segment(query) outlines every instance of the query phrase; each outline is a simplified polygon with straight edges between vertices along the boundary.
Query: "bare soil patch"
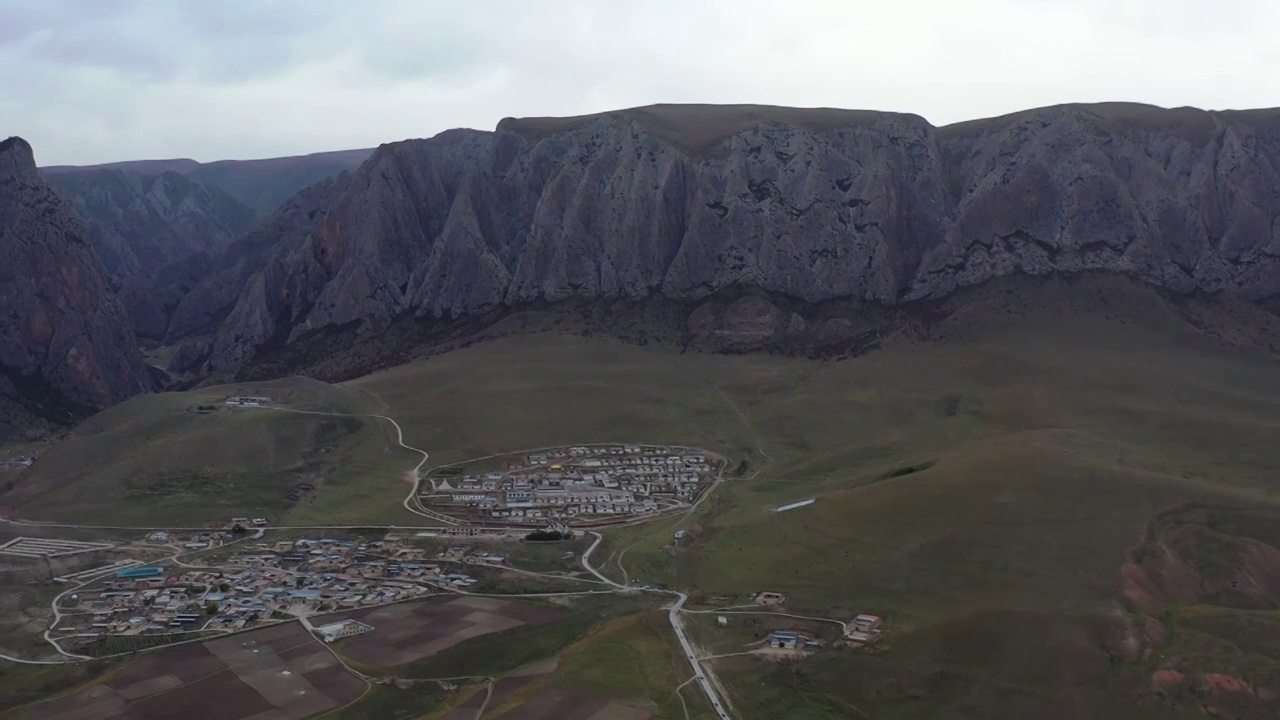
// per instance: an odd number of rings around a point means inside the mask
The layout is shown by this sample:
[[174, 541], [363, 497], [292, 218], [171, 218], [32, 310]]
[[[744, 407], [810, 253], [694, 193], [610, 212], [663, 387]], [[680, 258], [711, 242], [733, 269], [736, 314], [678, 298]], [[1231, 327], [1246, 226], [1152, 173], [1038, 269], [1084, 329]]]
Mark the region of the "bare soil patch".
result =
[[164, 720], [180, 717], [186, 720], [298, 720], [353, 702], [364, 690], [364, 683], [341, 667], [323, 645], [295, 622], [194, 645], [181, 646], [145, 654], [107, 680], [62, 697], [27, 708], [23, 717], [32, 720]]
[[543, 623], [563, 616], [564, 610], [520, 603], [499, 598], [457, 596], [414, 603], [403, 603], [382, 608], [371, 608], [326, 616], [325, 623], [347, 618], [357, 619], [372, 626], [374, 630], [343, 641], [340, 652], [357, 662], [377, 667], [395, 667], [433, 655], [469, 639], [529, 624]]

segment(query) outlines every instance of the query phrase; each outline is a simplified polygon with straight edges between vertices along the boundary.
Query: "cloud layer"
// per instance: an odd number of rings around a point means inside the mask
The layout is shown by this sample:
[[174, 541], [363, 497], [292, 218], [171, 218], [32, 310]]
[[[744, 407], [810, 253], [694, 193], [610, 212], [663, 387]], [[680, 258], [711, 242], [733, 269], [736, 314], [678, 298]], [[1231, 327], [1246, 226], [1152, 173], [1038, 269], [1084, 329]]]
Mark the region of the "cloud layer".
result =
[[449, 3], [438, 0], [371, 0], [362, 4], [329, 0], [172, 0], [0, 0], [0, 135], [20, 134], [32, 142], [41, 164], [82, 164], [137, 158], [193, 157], [199, 160], [262, 157], [369, 146], [461, 126], [491, 128], [504, 116], [573, 115], [659, 102], [733, 102], [911, 111], [940, 124], [1063, 102], [1121, 100], [1222, 109], [1280, 105], [1280, 47], [1273, 42], [1280, 4], [1251, 0], [1145, 2], [1141, 0], [920, 0], [910, 3], [828, 0], [761, 2], [753, 0], [654, 0], [638, 3], [568, 0]]

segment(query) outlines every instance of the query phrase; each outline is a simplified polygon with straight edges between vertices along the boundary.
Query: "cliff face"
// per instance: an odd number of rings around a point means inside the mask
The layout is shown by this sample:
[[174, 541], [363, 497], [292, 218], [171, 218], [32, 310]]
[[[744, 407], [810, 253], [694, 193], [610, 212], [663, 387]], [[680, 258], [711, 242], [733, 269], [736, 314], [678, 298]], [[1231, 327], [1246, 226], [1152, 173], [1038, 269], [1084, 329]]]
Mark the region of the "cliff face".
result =
[[182, 287], [196, 278], [172, 271], [164, 273], [176, 282], [167, 283], [159, 276], [162, 268], [198, 254], [211, 255], [219, 252], [253, 226], [255, 211], [220, 191], [200, 184], [172, 171], [149, 176], [121, 169], [102, 169], [52, 174], [48, 181], [84, 220], [90, 242], [98, 254], [137, 334], [162, 339], [167, 329], [168, 317], [182, 294]]
[[296, 251], [278, 254], [248, 284], [215, 341], [214, 366], [242, 363], [269, 340], [296, 338], [312, 330], [358, 322], [374, 326], [408, 312], [427, 318], [464, 316], [534, 301], [663, 297], [697, 300], [730, 288], [750, 287], [812, 303], [843, 297], [883, 306], [935, 297], [1001, 276], [1096, 270], [1118, 272], [1177, 292], [1226, 290], [1260, 301], [1280, 293], [1280, 111], [1211, 112], [1130, 105], [1056, 107], [939, 129], [912, 115], [757, 107], [659, 106], [581, 118], [506, 120], [491, 132], [451, 131], [435, 138], [383, 146], [358, 170], [325, 219]]
[[347, 186], [351, 174], [344, 172], [304, 190], [291, 198], [251, 231], [216, 254], [196, 254], [161, 271], [156, 281], [165, 287], [186, 289], [170, 314], [166, 336], [170, 339], [193, 338], [176, 357], [171, 369], [181, 373], [193, 369], [208, 355], [209, 343], [204, 336], [210, 334], [232, 309], [246, 285], [271, 257], [296, 251], [325, 218], [332, 204]]
[[35, 167], [31, 147], [19, 137], [0, 142], [0, 370], [7, 380], [0, 387], [15, 401], [43, 412], [66, 414], [78, 410], [99, 409], [151, 388], [151, 381], [119, 303], [109, 285], [104, 269], [89, 244], [85, 227], [68, 205], [43, 180]]

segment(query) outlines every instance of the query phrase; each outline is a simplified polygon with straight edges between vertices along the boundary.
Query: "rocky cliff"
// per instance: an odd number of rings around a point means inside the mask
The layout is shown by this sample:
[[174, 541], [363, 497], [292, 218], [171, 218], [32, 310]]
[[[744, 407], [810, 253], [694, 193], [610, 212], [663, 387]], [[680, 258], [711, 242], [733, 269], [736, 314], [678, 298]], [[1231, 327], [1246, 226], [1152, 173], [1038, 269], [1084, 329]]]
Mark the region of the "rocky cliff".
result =
[[329, 209], [350, 180], [350, 173], [343, 172], [336, 177], [322, 181], [293, 196], [251, 231], [216, 253], [200, 253], [165, 267], [155, 281], [163, 287], [184, 289], [169, 317], [166, 337], [171, 340], [190, 339], [175, 357], [171, 369], [179, 373], [193, 369], [208, 355], [209, 345], [207, 338], [232, 309], [245, 286], [273, 255], [285, 255], [296, 250], [325, 218]]
[[[1280, 111], [1214, 112], [1109, 104], [1056, 107], [942, 128], [903, 114], [738, 106], [656, 106], [581, 118], [504, 120], [494, 132], [459, 130], [381, 147], [357, 172], [304, 245], [276, 255], [247, 285], [215, 341], [212, 364], [225, 367], [244, 361], [265, 345], [336, 327], [374, 327], [409, 313], [428, 320], [463, 317], [509, 306], [571, 299], [638, 299], [653, 295], [695, 302], [745, 287], [811, 304], [842, 298], [880, 307], [945, 296], [958, 288], [1013, 274], [1043, 275], [1094, 270], [1121, 273], [1178, 293], [1225, 291], [1262, 302], [1280, 293]], [[778, 314], [785, 326], [795, 318], [753, 305], [747, 325]]]
[[161, 273], [162, 268], [195, 255], [211, 256], [218, 253], [251, 228], [257, 215], [252, 209], [219, 190], [205, 186], [173, 171], [148, 176], [134, 171], [110, 168], [51, 174], [49, 182], [84, 220], [90, 242], [107, 272], [110, 283], [117, 292], [136, 333], [142, 336], [161, 339], [166, 333], [169, 316], [188, 286], [201, 275], [171, 271]]
[[84, 224], [37, 172], [30, 145], [16, 136], [0, 143], [0, 372], [5, 378], [0, 387], [10, 400], [42, 414], [70, 418], [83, 411], [102, 408], [150, 388], [152, 381], [102, 266], [89, 243]]

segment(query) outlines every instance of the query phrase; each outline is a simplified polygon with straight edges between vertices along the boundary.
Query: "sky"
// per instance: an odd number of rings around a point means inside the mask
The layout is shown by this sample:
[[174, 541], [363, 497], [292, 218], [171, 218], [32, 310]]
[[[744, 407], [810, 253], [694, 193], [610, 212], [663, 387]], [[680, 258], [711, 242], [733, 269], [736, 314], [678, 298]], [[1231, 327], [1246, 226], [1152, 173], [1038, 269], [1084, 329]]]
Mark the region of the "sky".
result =
[[430, 0], [0, 0], [0, 137], [19, 134], [33, 144], [40, 165], [183, 157], [204, 161], [269, 157], [363, 147], [465, 127], [491, 129], [505, 116], [576, 115], [655, 103], [748, 103], [915, 112], [937, 125], [1066, 102], [1125, 101], [1216, 109], [1280, 106], [1280, 3], [1264, 0], [882, 0], [646, 0], [554, 0], [441, 2]]

